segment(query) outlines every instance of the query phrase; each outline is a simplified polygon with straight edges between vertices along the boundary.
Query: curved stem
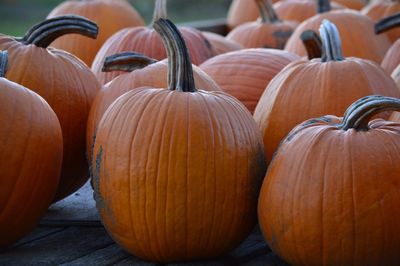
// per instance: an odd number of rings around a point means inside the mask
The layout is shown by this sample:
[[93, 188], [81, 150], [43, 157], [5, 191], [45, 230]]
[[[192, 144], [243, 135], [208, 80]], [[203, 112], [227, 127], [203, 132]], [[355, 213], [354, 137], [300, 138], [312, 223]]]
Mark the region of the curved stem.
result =
[[301, 39], [307, 51], [307, 53], [309, 60], [316, 58], [321, 58], [322, 56], [322, 41], [321, 39], [315, 31], [311, 30], [306, 30], [300, 35], [300, 39]]
[[372, 117], [377, 114], [386, 111], [400, 111], [400, 99], [390, 97], [386, 97], [378, 95], [373, 95], [362, 98], [351, 105], [346, 112], [342, 122], [339, 126], [340, 129], [345, 130], [354, 129], [358, 131], [365, 131], [369, 130], [368, 124]]
[[255, 0], [258, 6], [261, 18], [263, 23], [275, 23], [280, 21], [274, 9], [270, 0]]
[[330, 0], [317, 0], [317, 13], [319, 14], [331, 11], [331, 5]]
[[400, 26], [400, 13], [396, 13], [396, 14], [389, 16], [386, 17], [382, 19], [375, 24], [375, 33], [378, 34], [385, 32], [389, 30]]
[[158, 20], [162, 18], [165, 19], [167, 19], [167, 0], [156, 0], [155, 2], [155, 6], [154, 10], [152, 23], [153, 23]]
[[322, 62], [335, 61], [340, 61], [344, 60], [342, 53], [342, 48], [340, 36], [338, 31], [335, 25], [328, 20], [324, 19], [320, 27], [320, 34], [322, 41]]
[[147, 66], [159, 62], [156, 60], [139, 53], [131, 52], [125, 52], [106, 57], [103, 65], [102, 72], [120, 71], [131, 72], [138, 69], [141, 69]]
[[172, 22], [167, 19], [160, 19], [155, 21], [153, 25], [154, 29], [158, 32], [163, 41], [164, 45], [166, 48], [168, 56], [169, 67], [168, 71], [169, 75], [169, 90], [173, 90], [185, 92], [195, 92], [197, 91], [194, 80], [193, 74], [193, 70], [190, 57], [184, 40], [182, 36], [177, 28]]
[[68, 34], [78, 34], [86, 36], [95, 39], [98, 33], [98, 26], [93, 22], [83, 17], [74, 15], [67, 15], [46, 20], [34, 26], [26, 33], [24, 37], [18, 40], [19, 41], [27, 45], [32, 44], [42, 48], [46, 48], [55, 40], [61, 36]]
[[8, 52], [6, 51], [0, 51], [0, 78], [4, 78], [7, 70], [8, 60]]

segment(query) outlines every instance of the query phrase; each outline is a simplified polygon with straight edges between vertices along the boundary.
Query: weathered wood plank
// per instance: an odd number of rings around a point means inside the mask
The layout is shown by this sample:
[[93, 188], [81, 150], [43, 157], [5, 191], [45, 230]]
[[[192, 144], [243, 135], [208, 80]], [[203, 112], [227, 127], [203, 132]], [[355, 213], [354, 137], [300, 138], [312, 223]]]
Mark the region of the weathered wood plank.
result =
[[288, 264], [277, 256], [277, 255], [271, 252], [271, 253], [255, 258], [255, 259], [241, 265], [246, 266], [261, 266], [259, 265], [266, 266], [291, 266]]

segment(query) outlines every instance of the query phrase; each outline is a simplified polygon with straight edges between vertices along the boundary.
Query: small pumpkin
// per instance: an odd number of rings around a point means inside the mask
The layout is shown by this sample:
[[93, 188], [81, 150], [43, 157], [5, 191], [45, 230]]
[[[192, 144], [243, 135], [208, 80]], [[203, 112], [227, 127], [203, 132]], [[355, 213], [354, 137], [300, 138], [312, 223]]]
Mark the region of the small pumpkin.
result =
[[226, 53], [243, 49], [243, 46], [234, 41], [230, 40], [229, 40], [223, 36], [220, 35], [212, 32], [205, 32], [203, 31], [202, 33], [204, 36], [211, 44], [215, 52], [215, 55], [223, 54]]
[[385, 111], [400, 110], [400, 99], [376, 96], [368, 96], [356, 102], [349, 107], [343, 118], [328, 116], [309, 120], [296, 127], [284, 140], [280, 146], [264, 180], [259, 200], [258, 211], [260, 225], [264, 237], [273, 251], [286, 261], [292, 265], [398, 265], [400, 258], [399, 248], [400, 244], [400, 229], [398, 225], [400, 214], [399, 178], [400, 174], [400, 123], [377, 119], [370, 121], [375, 114]]
[[337, 28], [329, 20], [324, 20], [321, 27], [321, 37], [323, 45], [323, 57], [311, 60], [293, 62], [287, 66], [272, 80], [259, 101], [254, 113], [254, 117], [263, 135], [266, 159], [268, 164], [280, 143], [293, 127], [308, 119], [321, 116], [328, 113], [341, 116], [350, 104], [361, 97], [373, 94], [379, 94], [400, 98], [400, 92], [393, 80], [380, 66], [371, 61], [353, 57], [343, 58], [340, 38]]
[[0, 248], [4, 248], [14, 243], [32, 230], [51, 203], [57, 190], [61, 170], [62, 156], [62, 137], [61, 128], [57, 117], [45, 100], [32, 91], [16, 83], [9, 81], [4, 77], [7, 69], [7, 52], [3, 51], [0, 55], [0, 120], [2, 124], [0, 130]]
[[226, 37], [228, 40], [232, 40], [240, 44], [245, 48], [270, 48], [283, 49], [288, 39], [297, 25], [297, 23], [292, 21], [281, 21], [278, 17], [271, 4], [270, 0], [254, 0], [259, 7], [261, 19], [258, 21], [245, 23], [232, 30]]
[[272, 78], [282, 70], [287, 65], [292, 62], [301, 59], [297, 55], [284, 51], [273, 49], [266, 49], [258, 48], [256, 49], [245, 49], [220, 55], [212, 58], [203, 63], [200, 68], [206, 72], [221, 88], [225, 92], [232, 95], [242, 102], [252, 114], [253, 113], [259, 99]]
[[196, 89], [192, 72], [192, 65], [184, 41], [177, 28], [169, 20], [160, 19], [154, 23], [154, 27], [161, 35], [171, 56], [169, 63], [169, 89], [144, 88], [133, 90], [120, 97], [108, 108], [98, 127], [93, 160], [95, 197], [102, 221], [114, 240], [128, 251], [141, 258], [162, 263], [210, 258], [221, 255], [235, 247], [251, 232], [256, 222], [256, 208], [260, 179], [264, 176], [265, 166], [263, 162], [262, 141], [256, 126], [250, 114], [242, 104], [233, 97], [221, 92], [208, 92]]
[[90, 69], [80, 60], [71, 54], [61, 50], [47, 47], [57, 38], [68, 33], [75, 33], [92, 37], [96, 36], [98, 28], [93, 22], [78, 16], [63, 16], [46, 20], [32, 27], [23, 38], [17, 38], [0, 34], [0, 49], [9, 51], [9, 65], [6, 78], [29, 88], [37, 93], [45, 99], [56, 113], [61, 125], [64, 144], [62, 173], [59, 188], [55, 200], [62, 199], [80, 188], [89, 179], [88, 165], [85, 154], [86, 124], [91, 104], [100, 86]]
[[[400, 63], [400, 40], [396, 40], [398, 41], [395, 41], [387, 52], [381, 64], [382, 68], [384, 68], [387, 72], [387, 73], [391, 74], [394, 70]], [[397, 14], [384, 18], [375, 24], [375, 31], [378, 35], [379, 34], [383, 32], [386, 32], [391, 29], [400, 27], [400, 13], [397, 13]]]
[[98, 37], [94, 40], [89, 39], [78, 35], [72, 35], [64, 36], [55, 40], [50, 46], [67, 51], [75, 55], [81, 59], [90, 67], [97, 53], [105, 41], [113, 34], [120, 30], [128, 27], [141, 26], [145, 25], [143, 18], [140, 15], [126, 0], [85, 0], [81, 1], [71, 0], [63, 2], [53, 9], [47, 18], [51, 18], [71, 14], [79, 15], [87, 18], [93, 21], [99, 26], [100, 30]]

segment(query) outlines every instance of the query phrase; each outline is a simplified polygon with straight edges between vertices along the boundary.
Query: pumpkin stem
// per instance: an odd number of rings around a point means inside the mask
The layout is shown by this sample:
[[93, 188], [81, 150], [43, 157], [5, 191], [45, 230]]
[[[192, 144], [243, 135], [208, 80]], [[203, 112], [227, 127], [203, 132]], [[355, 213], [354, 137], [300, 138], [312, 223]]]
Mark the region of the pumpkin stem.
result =
[[60, 37], [67, 34], [78, 34], [86, 36], [95, 39], [98, 33], [98, 26], [93, 22], [83, 17], [74, 15], [67, 15], [45, 20], [40, 23], [33, 26], [25, 35], [25, 36], [17, 40], [27, 45], [32, 44], [36, 45], [37, 47], [46, 48], [55, 40]]
[[152, 23], [153, 23], [161, 18], [166, 19], [167, 19], [167, 0], [156, 0], [155, 3], [155, 8], [154, 10]]
[[159, 61], [156, 60], [139, 53], [131, 52], [125, 52], [109, 56], [105, 59], [102, 70], [104, 72], [118, 71], [131, 72], [138, 69], [141, 69]]
[[6, 51], [0, 51], [0, 78], [4, 78], [7, 70], [8, 60], [8, 52]]
[[317, 13], [319, 14], [331, 11], [331, 5], [330, 0], [318, 0], [317, 3]]
[[302, 41], [307, 51], [307, 53], [309, 60], [316, 58], [321, 58], [322, 56], [322, 41], [321, 39], [315, 31], [311, 30], [306, 30], [301, 34], [300, 38]]
[[270, 0], [255, 0], [258, 6], [262, 23], [275, 23], [280, 21], [274, 9]]
[[386, 17], [382, 19], [375, 24], [375, 33], [378, 34], [385, 32], [389, 30], [400, 26], [400, 13], [396, 13], [396, 14], [389, 16]]
[[166, 19], [160, 19], [155, 21], [153, 25], [154, 29], [158, 32], [162, 39], [167, 51], [168, 59], [168, 76], [169, 90], [173, 90], [185, 92], [195, 92], [197, 91], [194, 80], [193, 74], [193, 70], [191, 60], [184, 40], [181, 34], [178, 29], [170, 20]]
[[367, 96], [360, 99], [351, 105], [347, 110], [344, 117], [342, 122], [339, 126], [340, 129], [345, 130], [354, 129], [358, 131], [365, 131], [369, 130], [368, 124], [372, 117], [379, 113], [386, 111], [400, 111], [400, 100], [396, 98], [380, 96], [381, 95], [373, 95], [371, 96]]
[[320, 27], [320, 34], [322, 41], [322, 55], [321, 62], [337, 61], [341, 61], [345, 59], [342, 54], [342, 48], [340, 36], [338, 31], [335, 25], [328, 20], [324, 19]]

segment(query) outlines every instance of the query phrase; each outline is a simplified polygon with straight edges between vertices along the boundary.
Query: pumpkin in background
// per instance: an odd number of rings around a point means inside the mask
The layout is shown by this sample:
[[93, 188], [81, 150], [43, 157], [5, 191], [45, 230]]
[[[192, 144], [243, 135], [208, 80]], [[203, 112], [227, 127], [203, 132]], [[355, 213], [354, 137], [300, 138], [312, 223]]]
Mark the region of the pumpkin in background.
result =
[[83, 16], [95, 22], [100, 28], [99, 34], [96, 40], [92, 40], [78, 35], [72, 35], [64, 36], [55, 40], [50, 46], [67, 51], [75, 55], [81, 59], [90, 67], [97, 53], [106, 40], [115, 33], [120, 30], [128, 27], [141, 26], [145, 25], [144, 21], [138, 12], [125, 0], [87, 0], [81, 1], [71, 0], [63, 2], [59, 5], [49, 14], [47, 18], [52, 18], [69, 14], [74, 14]]
[[[98, 93], [94, 101], [88, 118], [87, 135], [87, 152], [90, 161], [92, 154], [92, 149], [97, 127], [102, 117], [110, 105], [120, 96], [129, 91], [142, 87], [163, 88], [167, 87], [168, 83], [167, 77], [168, 75], [168, 59], [163, 60], [158, 62], [155, 60], [139, 54], [128, 52], [107, 57], [103, 69], [105, 74], [112, 74], [118, 72], [118, 76], [110, 82], [103, 86], [102, 90]], [[208, 91], [221, 91], [217, 84], [204, 72], [199, 67], [193, 66], [194, 78], [198, 88]]]
[[[378, 0], [372, 2], [364, 8], [361, 11], [362, 14], [366, 15], [371, 18], [374, 22], [378, 22], [380, 20], [384, 18], [392, 15], [399, 14], [400, 10], [400, 1], [398, 0], [390, 0], [392, 1], [384, 0]], [[385, 32], [391, 41], [391, 42], [395, 42], [399, 39], [400, 35], [400, 28], [395, 28]]]
[[292, 62], [301, 59], [297, 55], [284, 51], [273, 49], [265, 49], [259, 48], [257, 49], [247, 49], [220, 55], [212, 58], [203, 63], [200, 67], [203, 70], [220, 86], [223, 91], [234, 96], [244, 104], [251, 113], [253, 113], [259, 99], [272, 78], [282, 70], [287, 65]]
[[97, 27], [94, 23], [79, 16], [64, 16], [47, 20], [32, 27], [23, 38], [18, 39], [4, 35], [0, 35], [0, 50], [8, 50], [9, 56], [9, 65], [6, 78], [33, 90], [45, 99], [56, 113], [61, 125], [64, 144], [62, 173], [59, 188], [56, 196], [56, 200], [62, 199], [80, 188], [89, 179], [88, 165], [85, 155], [86, 124], [91, 104], [100, 86], [90, 69], [80, 60], [71, 54], [61, 50], [46, 47], [57, 38], [67, 33], [75, 33], [86, 35], [95, 36], [97, 32]]
[[261, 20], [245, 23], [232, 30], [226, 37], [228, 40], [232, 40], [240, 44], [245, 48], [270, 48], [283, 49], [288, 39], [291, 35], [298, 24], [292, 21], [281, 21], [275, 12], [270, 0], [252, 0], [256, 2], [259, 7]]
[[371, 19], [364, 15], [361, 15], [359, 12], [347, 9], [343, 10], [330, 11], [329, 1], [323, 0], [326, 1], [325, 8], [326, 12], [314, 16], [302, 22], [296, 29], [293, 34], [289, 39], [284, 49], [302, 56], [306, 56], [306, 51], [301, 41], [300, 36], [304, 31], [309, 30], [317, 31], [322, 21], [325, 19], [332, 21], [337, 27], [341, 35], [344, 55], [358, 57], [372, 60], [380, 64], [391, 44], [389, 40], [386, 36], [382, 35], [379, 36], [374, 34], [374, 24]]
[[0, 120], [2, 124], [0, 128], [0, 236], [0, 249], [11, 245], [33, 229], [52, 201], [57, 190], [61, 170], [62, 156], [62, 133], [57, 117], [51, 108], [39, 95], [20, 85], [4, 78], [7, 67], [7, 52], [0, 52]]
[[323, 44], [323, 58], [294, 62], [285, 67], [269, 84], [258, 104], [254, 113], [254, 117], [263, 135], [267, 164], [271, 161], [274, 153], [285, 136], [298, 124], [308, 119], [326, 114], [332, 114], [341, 116], [350, 104], [361, 97], [373, 94], [378, 94], [400, 98], [400, 92], [393, 80], [382, 68], [372, 61], [353, 57], [343, 58], [340, 37], [335, 26], [325, 19], [320, 33]]
[[398, 225], [400, 218], [400, 178], [400, 124], [379, 119], [370, 121], [374, 115], [383, 111], [400, 110], [400, 99], [386, 97], [370, 96], [358, 101], [351, 105], [343, 118], [328, 116], [309, 120], [296, 127], [285, 139], [280, 146], [264, 180], [259, 200], [258, 210], [259, 220], [263, 235], [273, 251], [286, 261], [292, 265], [399, 265], [400, 229]]
[[[157, 60], [165, 59], [167, 55], [161, 39], [155, 31], [149, 27], [135, 27], [124, 29], [118, 32], [108, 39], [98, 53], [92, 66], [92, 70], [96, 76], [99, 76], [106, 57], [115, 54], [128, 51], [140, 53]], [[200, 31], [193, 28], [181, 27], [180, 30], [187, 44], [193, 63], [196, 65], [200, 64], [209, 58], [215, 55], [215, 53], [209, 41], [204, 37]], [[166, 0], [156, 0], [155, 4], [155, 8], [153, 22], [159, 18], [166, 18], [167, 16]]]
[[[390, 48], [387, 52], [381, 64], [382, 68], [384, 68], [387, 72], [387, 73], [391, 74], [394, 70], [400, 63], [400, 39], [395, 42], [394, 42]], [[375, 24], [375, 31], [378, 35], [379, 34], [393, 28], [397, 28], [400, 29], [400, 13], [394, 15], [384, 18]]]
[[223, 54], [229, 52], [235, 51], [243, 49], [243, 46], [232, 40], [229, 40], [223, 36], [220, 35], [212, 32], [205, 32], [203, 31], [202, 33], [204, 36], [211, 44], [214, 49], [215, 53], [215, 55]]
[[364, 8], [366, 2], [363, 0], [335, 0], [336, 2], [337, 3], [341, 5], [350, 9], [356, 10], [359, 11]]
[[259, 16], [259, 9], [257, 3], [252, 0], [232, 0], [231, 5], [230, 5], [227, 17], [227, 24], [229, 29], [232, 29], [238, 26], [247, 22], [251, 22], [256, 20]]
[[265, 173], [265, 168], [261, 137], [251, 115], [241, 103], [233, 97], [221, 92], [208, 92], [196, 89], [192, 73], [192, 65], [182, 37], [176, 27], [167, 20], [161, 19], [154, 23], [155, 29], [160, 33], [168, 48], [169, 58], [169, 89], [142, 88], [131, 91], [118, 98], [107, 110], [98, 127], [93, 161], [95, 197], [102, 221], [114, 240], [126, 250], [141, 258], [162, 263], [210, 258], [220, 256], [237, 246], [251, 231], [256, 223], [256, 208], [260, 182]]

